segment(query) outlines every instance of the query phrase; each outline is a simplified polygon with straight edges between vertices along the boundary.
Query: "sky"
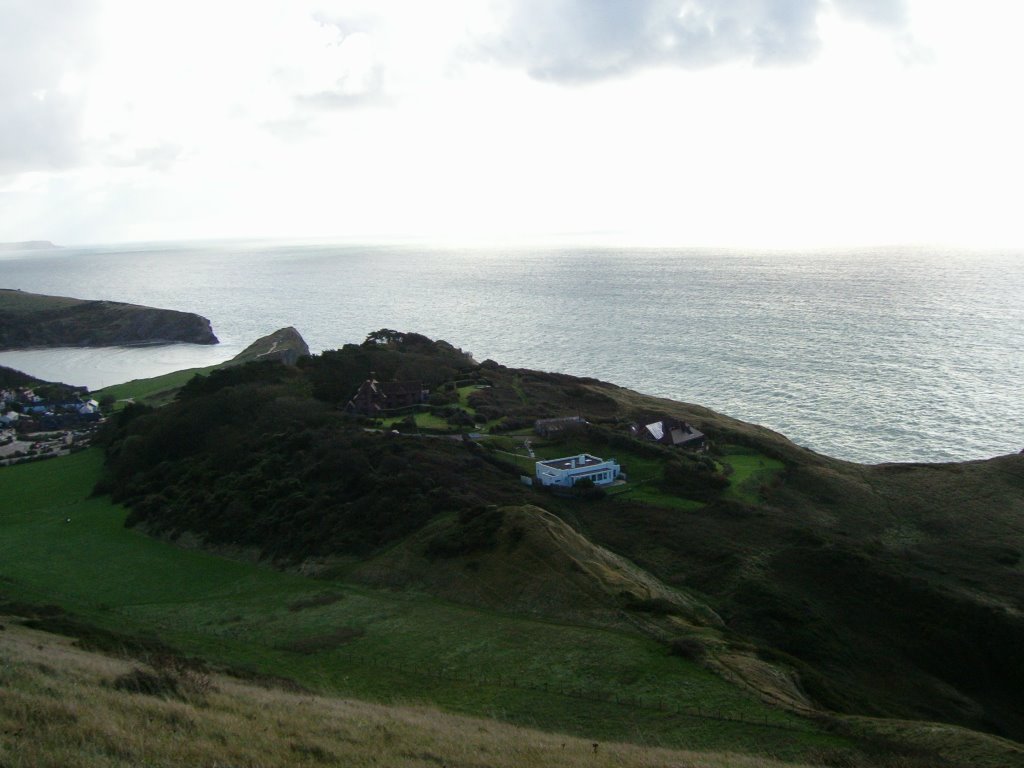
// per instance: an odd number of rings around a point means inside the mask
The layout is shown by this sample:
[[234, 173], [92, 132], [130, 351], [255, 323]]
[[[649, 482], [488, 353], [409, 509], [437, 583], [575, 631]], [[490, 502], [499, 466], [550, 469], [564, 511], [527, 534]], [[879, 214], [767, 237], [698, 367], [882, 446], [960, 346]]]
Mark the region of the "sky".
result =
[[488, 0], [315, 2], [311, 0], [0, 0], [0, 241], [47, 239], [64, 244], [227, 238], [410, 240], [440, 243], [586, 242], [682, 246], [801, 247], [920, 244], [989, 248], [1024, 246], [1021, 182], [1024, 177], [1024, 105], [1018, 80], [1024, 69], [1024, 3], [1014, 0]]

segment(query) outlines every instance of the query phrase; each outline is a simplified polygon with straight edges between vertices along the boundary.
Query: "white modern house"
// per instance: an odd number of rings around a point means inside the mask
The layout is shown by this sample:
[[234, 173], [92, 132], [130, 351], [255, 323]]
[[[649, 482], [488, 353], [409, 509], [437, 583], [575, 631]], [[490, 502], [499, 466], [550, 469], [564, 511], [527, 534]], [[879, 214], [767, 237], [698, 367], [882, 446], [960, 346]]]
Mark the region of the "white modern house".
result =
[[536, 478], [544, 486], [552, 486], [571, 487], [581, 480], [589, 478], [596, 486], [612, 484], [621, 472], [620, 465], [613, 459], [605, 460], [589, 454], [580, 454], [572, 456], [536, 462]]

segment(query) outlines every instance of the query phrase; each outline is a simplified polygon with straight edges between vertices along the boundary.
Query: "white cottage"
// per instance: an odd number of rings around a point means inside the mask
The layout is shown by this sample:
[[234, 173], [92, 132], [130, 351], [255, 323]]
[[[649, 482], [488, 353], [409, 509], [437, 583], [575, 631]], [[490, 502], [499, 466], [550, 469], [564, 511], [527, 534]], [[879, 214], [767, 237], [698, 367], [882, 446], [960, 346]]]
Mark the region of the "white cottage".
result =
[[572, 456], [536, 462], [536, 478], [544, 486], [572, 487], [582, 479], [589, 479], [597, 486], [610, 484], [620, 475], [621, 467], [614, 459], [605, 460], [589, 454], [581, 454]]

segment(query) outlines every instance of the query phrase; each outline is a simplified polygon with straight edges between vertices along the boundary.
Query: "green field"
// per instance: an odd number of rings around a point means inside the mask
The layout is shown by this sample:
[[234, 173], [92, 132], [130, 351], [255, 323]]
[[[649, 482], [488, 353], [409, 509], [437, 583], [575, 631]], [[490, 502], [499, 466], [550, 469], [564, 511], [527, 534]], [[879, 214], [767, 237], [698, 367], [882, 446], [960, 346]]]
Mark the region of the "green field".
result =
[[171, 400], [182, 387], [197, 374], [207, 374], [221, 366], [214, 366], [182, 370], [151, 378], [134, 380], [104, 388], [93, 393], [96, 397], [111, 396], [117, 401], [133, 400], [137, 402], [144, 402], [154, 406], [161, 405]]
[[763, 455], [752, 449], [728, 446], [722, 459], [732, 470], [727, 496], [755, 504], [760, 501], [762, 484], [768, 484], [785, 468], [781, 461]]
[[[156, 637], [183, 653], [198, 655], [226, 667], [290, 678], [315, 691], [380, 701], [431, 702], [450, 709], [604, 739], [797, 756], [811, 748], [841, 743], [806, 721], [768, 707], [694, 663], [668, 654], [665, 646], [639, 635], [478, 610], [413, 593], [376, 590], [337, 581], [312, 579], [165, 543], [124, 527], [125, 510], [89, 494], [103, 461], [97, 450], [68, 457], [0, 470], [0, 593], [4, 601], [57, 605], [85, 623], [116, 632]], [[676, 714], [698, 708], [703, 713], [745, 719], [741, 722]]]
[[[447, 431], [451, 428], [446, 420], [427, 411], [423, 411], [412, 414], [418, 428], [425, 429], [443, 431]], [[386, 428], [390, 428], [404, 420], [407, 416], [396, 416], [387, 418], [382, 420], [382, 426]]]
[[[535, 459], [529, 456], [524, 446], [524, 438], [492, 437], [485, 444], [500, 452], [504, 458], [513, 463], [525, 474], [533, 477], [536, 461], [586, 452], [617, 460], [629, 478], [625, 485], [611, 489], [609, 493], [614, 499], [640, 502], [669, 509], [685, 511], [697, 510], [705, 506], [704, 502], [685, 498], [664, 490], [658, 485], [662, 477], [663, 460], [621, 449], [612, 452], [592, 445], [582, 438], [550, 442], [533, 437], [531, 444], [536, 455]], [[783, 468], [782, 462], [746, 448], [729, 446], [719, 462], [731, 468], [725, 497], [758, 504], [761, 484], [770, 482]]]

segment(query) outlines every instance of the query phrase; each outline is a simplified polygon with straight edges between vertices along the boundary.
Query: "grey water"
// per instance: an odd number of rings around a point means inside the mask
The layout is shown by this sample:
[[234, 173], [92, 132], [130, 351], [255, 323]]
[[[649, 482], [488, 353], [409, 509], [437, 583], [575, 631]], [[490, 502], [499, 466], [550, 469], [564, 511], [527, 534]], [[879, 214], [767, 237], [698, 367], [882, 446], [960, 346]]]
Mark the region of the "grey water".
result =
[[231, 243], [136, 244], [0, 254], [0, 287], [92, 299], [107, 299], [196, 312], [210, 318], [222, 343], [212, 348], [192, 345], [96, 350], [40, 350], [0, 353], [0, 363], [45, 378], [96, 387], [228, 359], [258, 337], [290, 324], [298, 328], [314, 352], [361, 341], [369, 331], [385, 327], [422, 333], [508, 365], [592, 376], [647, 393], [704, 405], [731, 416], [765, 425], [818, 452], [858, 462], [967, 460], [1020, 451], [1024, 442], [1024, 252], [976, 253], [919, 248], [896, 248], [806, 252], [746, 252], [719, 250], [596, 248], [447, 249], [406, 245]]

